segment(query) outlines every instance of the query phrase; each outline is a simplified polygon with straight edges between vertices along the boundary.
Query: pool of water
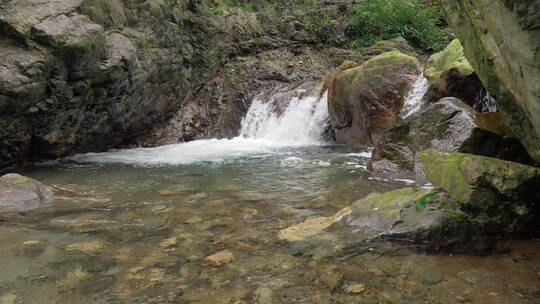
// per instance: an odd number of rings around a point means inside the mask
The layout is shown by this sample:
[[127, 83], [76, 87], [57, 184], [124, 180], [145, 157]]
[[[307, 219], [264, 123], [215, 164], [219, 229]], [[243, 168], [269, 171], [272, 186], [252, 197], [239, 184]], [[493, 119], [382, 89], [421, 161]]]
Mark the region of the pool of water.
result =
[[[510, 242], [510, 252], [486, 257], [418, 254], [405, 256], [372, 254], [319, 260], [295, 255], [290, 246], [276, 237], [278, 231], [313, 216], [328, 216], [370, 193], [418, 185], [408, 180], [374, 179], [365, 169], [370, 151], [337, 146], [301, 146], [250, 150], [217, 158], [203, 157], [190, 163], [141, 161], [138, 151], [121, 151], [104, 154], [89, 154], [24, 169], [21, 173], [68, 190], [65, 195], [38, 209], [21, 213], [0, 215], [0, 304], [32, 303], [380, 303], [540, 303], [540, 244], [535, 241]], [[225, 250], [228, 255], [221, 266], [206, 262], [205, 257]]]

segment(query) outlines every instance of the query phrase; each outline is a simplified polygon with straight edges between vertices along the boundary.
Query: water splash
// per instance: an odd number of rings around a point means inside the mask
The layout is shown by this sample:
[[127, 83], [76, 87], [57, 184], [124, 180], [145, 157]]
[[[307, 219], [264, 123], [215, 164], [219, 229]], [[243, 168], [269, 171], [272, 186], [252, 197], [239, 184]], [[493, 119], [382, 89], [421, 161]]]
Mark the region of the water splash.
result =
[[401, 113], [401, 117], [405, 118], [417, 112], [421, 109], [423, 102], [423, 98], [426, 94], [428, 90], [429, 86], [429, 81], [422, 73], [417, 79], [413, 85], [410, 91], [405, 100], [403, 109]]
[[90, 153], [75, 155], [69, 159], [82, 162], [145, 164], [155, 165], [166, 164], [187, 164], [197, 162], [221, 162], [227, 159], [250, 155], [272, 153], [277, 148], [316, 145], [325, 145], [324, 132], [329, 120], [327, 101], [327, 93], [321, 98], [309, 96], [305, 97], [292, 97], [284, 111], [280, 114], [276, 109], [277, 105], [275, 95], [265, 99], [261, 97], [255, 99], [242, 122], [240, 136], [230, 139], [213, 139], [201, 140], [152, 148], [141, 148], [118, 150], [102, 153]]
[[475, 99], [474, 103], [473, 108], [479, 112], [497, 112], [498, 110], [497, 106], [496, 101], [489, 93], [486, 89], [482, 88], [480, 92], [476, 98]]

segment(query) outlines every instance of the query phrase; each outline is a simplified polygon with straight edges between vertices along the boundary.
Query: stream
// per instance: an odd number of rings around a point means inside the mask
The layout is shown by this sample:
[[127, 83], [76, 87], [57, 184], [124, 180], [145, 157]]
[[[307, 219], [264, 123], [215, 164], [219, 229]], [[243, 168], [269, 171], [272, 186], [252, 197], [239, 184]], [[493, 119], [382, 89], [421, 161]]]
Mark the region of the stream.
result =
[[[231, 139], [210, 139], [151, 148], [141, 148], [82, 154], [25, 168], [20, 173], [67, 190], [66, 194], [35, 210], [0, 215], [0, 304], [41, 303], [319, 303], [540, 303], [540, 244], [538, 240], [508, 242], [509, 251], [485, 257], [459, 255], [419, 253], [408, 255], [366, 253], [361, 255], [317, 260], [308, 256], [298, 256], [288, 244], [277, 239], [277, 232], [312, 216], [328, 216], [373, 192], [382, 192], [410, 186], [429, 186], [408, 178], [396, 179], [371, 177], [366, 168], [371, 150], [326, 144], [323, 138], [328, 117], [326, 99], [299, 95], [293, 98], [282, 114], [278, 115], [272, 100], [255, 99], [243, 122], [239, 137]], [[204, 258], [222, 251], [229, 253], [221, 264], [208, 264]]]

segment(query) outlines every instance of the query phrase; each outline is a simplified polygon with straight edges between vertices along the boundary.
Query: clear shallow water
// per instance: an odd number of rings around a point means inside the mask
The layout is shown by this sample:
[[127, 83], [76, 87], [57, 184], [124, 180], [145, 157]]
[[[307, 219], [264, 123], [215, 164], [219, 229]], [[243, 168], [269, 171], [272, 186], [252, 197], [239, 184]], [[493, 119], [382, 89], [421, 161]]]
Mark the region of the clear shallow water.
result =
[[[367, 254], [343, 259], [314, 260], [310, 257], [296, 257], [290, 247], [275, 238], [278, 231], [311, 216], [327, 216], [371, 192], [406, 187], [408, 181], [386, 181], [371, 179], [364, 168], [367, 161], [365, 152], [342, 147], [311, 147], [279, 148], [272, 153], [244, 156], [217, 162], [201, 162], [183, 165], [131, 165], [127, 164], [60, 162], [53, 165], [28, 168], [24, 173], [47, 183], [58, 185], [82, 196], [61, 198], [42, 208], [22, 214], [0, 215], [0, 298], [3, 303], [462, 303], [536, 303], [540, 268], [539, 244], [533, 242], [513, 243], [514, 252], [488, 257], [438, 255], [384, 256]], [[234, 256], [231, 262], [219, 267], [204, 265], [204, 257], [222, 250], [230, 250]], [[353, 284], [363, 284], [364, 291], [358, 294], [347, 293], [345, 289]]]
[[[243, 124], [242, 137], [230, 140], [207, 140], [148, 149], [119, 150], [105, 153], [77, 155], [73, 158], [27, 168], [22, 173], [68, 190], [65, 195], [38, 209], [18, 214], [0, 214], [0, 304], [27, 303], [374, 303], [537, 303], [540, 295], [540, 245], [535, 241], [511, 243], [512, 252], [486, 257], [417, 254], [406, 256], [370, 254], [320, 260], [295, 255], [289, 245], [276, 239], [278, 231], [313, 216], [327, 216], [372, 192], [381, 192], [416, 184], [409, 180], [374, 179], [365, 170], [370, 152], [345, 147], [321, 145], [322, 122], [327, 119], [325, 105], [314, 99], [293, 99], [288, 114], [277, 118], [269, 104], [255, 103]], [[203, 258], [226, 249], [233, 255], [228, 262], [218, 267], [206, 264]]]

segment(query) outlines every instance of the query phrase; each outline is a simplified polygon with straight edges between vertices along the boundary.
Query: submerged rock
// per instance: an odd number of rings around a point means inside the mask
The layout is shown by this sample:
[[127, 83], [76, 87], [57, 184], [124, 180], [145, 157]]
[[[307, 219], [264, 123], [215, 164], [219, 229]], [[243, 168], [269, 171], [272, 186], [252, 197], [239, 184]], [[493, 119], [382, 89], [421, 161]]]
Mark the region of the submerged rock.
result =
[[204, 258], [203, 262], [208, 265], [214, 266], [218, 267], [229, 263], [233, 261], [235, 257], [234, 256], [232, 252], [228, 250], [222, 250]]
[[478, 217], [487, 223], [491, 223], [500, 226], [506, 226], [511, 225], [514, 231], [526, 230], [533, 231], [540, 227], [537, 219], [540, 213], [540, 168], [525, 165], [482, 156], [459, 153], [451, 153], [432, 150], [428, 150], [420, 154], [426, 176], [433, 185], [444, 189], [464, 206], [468, 212]]
[[17, 174], [11, 173], [0, 177], [0, 212], [24, 211], [37, 208], [42, 204], [52, 200], [55, 196], [55, 189], [31, 178]]
[[483, 87], [477, 75], [463, 53], [463, 47], [457, 38], [449, 44], [444, 50], [431, 56], [428, 61], [424, 73], [425, 77], [429, 79], [430, 83], [426, 98], [429, 100], [436, 101], [444, 97], [455, 97], [460, 99], [470, 106], [473, 107], [479, 94], [481, 94]]
[[[311, 219], [299, 224], [280, 231], [277, 237], [292, 243], [293, 248], [299, 255], [313, 255], [316, 259], [331, 256], [342, 256], [350, 254], [359, 254], [376, 250], [386, 251], [390, 250], [417, 251], [473, 252], [480, 253], [492, 248], [490, 242], [481, 236], [476, 228], [459, 209], [460, 204], [444, 192], [420, 188], [405, 188], [381, 194], [372, 194], [363, 199], [356, 202], [351, 206], [340, 211], [333, 217]], [[325, 223], [316, 226], [312, 223]]]
[[342, 143], [361, 146], [376, 143], [383, 133], [397, 118], [403, 107], [404, 99], [414, 82], [421, 72], [421, 66], [417, 59], [396, 51], [391, 51], [375, 57], [358, 67], [345, 70], [339, 73], [328, 89], [329, 113], [337, 142]]
[[497, 101], [498, 109], [505, 114], [505, 123], [515, 137], [519, 139], [526, 148], [533, 159], [540, 162], [540, 28], [539, 24], [540, 16], [540, 3], [535, 1], [481, 0], [443, 0], [441, 3], [448, 22], [464, 46], [464, 52], [468, 60], [489, 92]]
[[501, 116], [497, 113], [478, 113], [460, 100], [455, 98], [444, 98], [437, 102], [430, 104], [419, 112], [398, 123], [386, 132], [381, 140], [375, 148], [368, 164], [368, 170], [377, 173], [400, 175], [414, 173], [422, 174], [421, 162], [419, 162], [418, 153], [427, 149], [435, 149], [445, 151], [470, 153], [513, 160], [528, 163], [534, 163], [528, 156], [525, 150], [516, 140], [503, 138], [505, 130], [497, 124]]

